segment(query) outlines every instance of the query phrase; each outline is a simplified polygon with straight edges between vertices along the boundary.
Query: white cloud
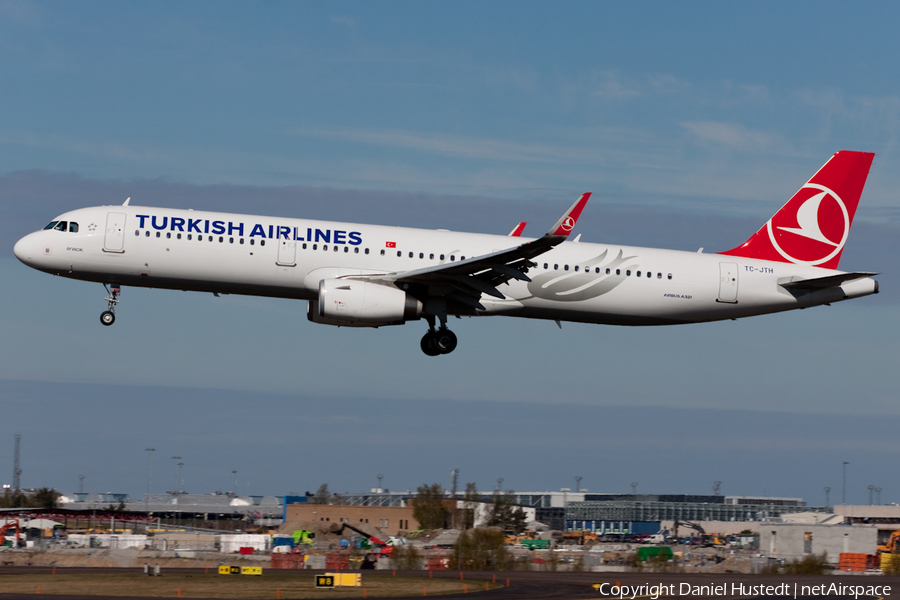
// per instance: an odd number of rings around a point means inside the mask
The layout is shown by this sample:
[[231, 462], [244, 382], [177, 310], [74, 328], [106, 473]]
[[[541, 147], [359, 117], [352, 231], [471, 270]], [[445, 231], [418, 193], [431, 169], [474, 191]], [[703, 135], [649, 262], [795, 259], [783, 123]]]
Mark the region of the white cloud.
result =
[[429, 133], [392, 129], [346, 128], [312, 128], [295, 130], [298, 135], [392, 147], [409, 149], [468, 158], [513, 161], [542, 162], [559, 162], [563, 160], [569, 161], [584, 156], [580, 152], [543, 144], [506, 142], [488, 138], [481, 138], [434, 133]]
[[616, 100], [624, 100], [636, 97], [642, 96], [643, 92], [636, 86], [619, 81], [618, 75], [613, 72], [605, 72], [599, 76], [603, 79], [596, 86], [591, 95], [607, 99]]
[[733, 149], [754, 151], [767, 149], [773, 146], [783, 143], [782, 139], [775, 134], [754, 131], [740, 125], [736, 124], [713, 121], [688, 121], [680, 123], [684, 128], [702, 141], [721, 145]]

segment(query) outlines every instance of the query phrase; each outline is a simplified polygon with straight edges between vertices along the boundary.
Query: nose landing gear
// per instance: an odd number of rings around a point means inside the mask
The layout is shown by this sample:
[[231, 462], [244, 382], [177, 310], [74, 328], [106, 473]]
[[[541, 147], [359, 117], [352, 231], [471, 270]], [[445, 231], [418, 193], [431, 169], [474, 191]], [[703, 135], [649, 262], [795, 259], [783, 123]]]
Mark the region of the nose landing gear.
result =
[[100, 320], [103, 325], [108, 326], [112, 325], [115, 321], [115, 316], [114, 312], [116, 304], [119, 302], [118, 296], [121, 292], [120, 287], [116, 284], [112, 284], [108, 287], [105, 283], [104, 286], [109, 294], [105, 299], [108, 303], [108, 309], [101, 313]]

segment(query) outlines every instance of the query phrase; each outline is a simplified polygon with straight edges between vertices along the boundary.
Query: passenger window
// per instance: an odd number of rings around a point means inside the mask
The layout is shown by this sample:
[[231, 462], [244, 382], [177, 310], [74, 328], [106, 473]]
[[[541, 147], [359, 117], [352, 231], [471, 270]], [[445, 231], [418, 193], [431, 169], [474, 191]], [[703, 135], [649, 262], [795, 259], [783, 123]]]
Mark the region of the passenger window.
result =
[[367, 247], [364, 251], [364, 252], [367, 256], [369, 254], [369, 250]]
[[548, 268], [548, 263], [544, 263], [543, 266], [543, 267], [546, 271]]
[[135, 230], [135, 235], [137, 236], [141, 235], [140, 234], [139, 230]]
[[554, 264], [554, 270], [558, 270], [558, 264]]
[[169, 239], [171, 238], [171, 232], [167, 232], [166, 236], [168, 240]]
[[317, 244], [313, 244], [312, 249], [313, 250], [317, 250]]
[[340, 248], [338, 245], [334, 245], [333, 247], [333, 251], [336, 252], [338, 252]]
[[569, 265], [565, 264], [567, 265], [564, 265], [564, 270], [567, 271], [569, 270]]
[[445, 259], [445, 255], [441, 254], [440, 256], [440, 260], [443, 261]]
[[383, 248], [380, 252], [381, 256], [384, 256], [385, 255], [385, 251]]
[[434, 259], [434, 255], [432, 252], [429, 256], [429, 257], [432, 261]]
[[348, 246], [344, 246], [344, 252], [347, 253], [349, 252], [349, 248]]
[[460, 259], [462, 261], [464, 261], [465, 260], [465, 256], [461, 256]]
[[402, 256], [402, 252], [401, 251], [397, 251], [397, 257], [401, 257]]
[[244, 238], [239, 238], [239, 244], [242, 245], [244, 244]]
[[234, 238], [232, 237], [229, 238], [229, 243], [232, 244], [234, 243]]
[[661, 273], [657, 273], [657, 278], [660, 279], [662, 278], [662, 274]]
[[574, 271], [577, 272], [579, 271], [579, 266], [576, 265], [574, 268]]
[[181, 238], [182, 240], [182, 235], [181, 233], [177, 233], [176, 236], [176, 238], [180, 240]]
[[421, 253], [419, 253], [419, 258], [422, 259], [424, 258], [424, 253], [419, 252]]
[[51, 222], [42, 229], [47, 230], [53, 229], [56, 226], [57, 222], [58, 221], [53, 221]]
[[451, 255], [450, 258], [451, 261], [455, 261], [455, 255]]
[[156, 233], [156, 237], [159, 238], [161, 237], [161, 232], [157, 231]]
[[145, 237], [149, 237], [150, 235], [149, 229], [148, 231], [145, 231]]
[[303, 243], [301, 247], [303, 250], [307, 249], [307, 244], [305, 243]]
[[354, 253], [359, 253], [359, 247], [355, 247], [354, 249]]
[[249, 243], [251, 244], [249, 245], [254, 245], [255, 243], [255, 239], [251, 238]]
[[414, 253], [413, 252], [409, 252], [409, 258], [413, 258], [414, 257]]
[[208, 236], [208, 240], [209, 242], [213, 242], [213, 236], [209, 235], [211, 236]]
[[266, 240], [262, 239], [260, 245], [263, 246], [265, 245], [265, 241]]
[[621, 270], [620, 269], [616, 269], [616, 275], [620, 275], [621, 274]]
[[323, 244], [323, 248], [322, 246], [323, 251], [327, 251], [328, 249], [328, 248], [327, 244]]
[[54, 229], [56, 230], [65, 232], [67, 229], [67, 222], [65, 221], [62, 221], [58, 222]]
[[70, 222], [68, 231], [74, 233], [78, 233], [79, 229], [78, 223], [72, 222]]
[[647, 278], [651, 278], [652, 277], [652, 273], [651, 272], [647, 272]]
[[187, 240], [192, 240], [192, 234], [187, 234]]
[[637, 271], [636, 273], [636, 277], [641, 277], [641, 271]]
[[667, 278], [670, 280], [672, 280], [673, 276], [670, 272], [668, 275], [667, 273]]

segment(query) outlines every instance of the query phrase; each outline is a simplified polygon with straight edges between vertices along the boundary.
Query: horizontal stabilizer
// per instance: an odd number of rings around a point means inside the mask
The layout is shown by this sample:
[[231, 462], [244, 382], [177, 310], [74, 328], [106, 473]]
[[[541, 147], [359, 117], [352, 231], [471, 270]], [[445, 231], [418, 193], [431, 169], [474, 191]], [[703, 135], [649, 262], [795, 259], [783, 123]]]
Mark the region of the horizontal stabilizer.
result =
[[850, 273], [844, 273], [823, 277], [807, 279], [801, 279], [778, 283], [783, 287], [787, 289], [808, 290], [816, 290], [839, 286], [849, 281], [870, 277], [877, 275], [879, 273], [869, 272], [854, 272]]

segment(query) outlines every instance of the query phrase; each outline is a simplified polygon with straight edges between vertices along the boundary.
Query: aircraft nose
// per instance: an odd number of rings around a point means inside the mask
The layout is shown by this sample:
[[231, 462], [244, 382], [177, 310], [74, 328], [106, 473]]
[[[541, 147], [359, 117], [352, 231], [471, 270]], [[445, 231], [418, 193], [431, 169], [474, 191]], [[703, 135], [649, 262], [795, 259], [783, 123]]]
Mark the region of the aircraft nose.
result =
[[34, 234], [29, 234], [19, 240], [14, 247], [14, 254], [19, 260], [27, 265], [31, 264], [35, 256], [36, 242], [35, 244]]

